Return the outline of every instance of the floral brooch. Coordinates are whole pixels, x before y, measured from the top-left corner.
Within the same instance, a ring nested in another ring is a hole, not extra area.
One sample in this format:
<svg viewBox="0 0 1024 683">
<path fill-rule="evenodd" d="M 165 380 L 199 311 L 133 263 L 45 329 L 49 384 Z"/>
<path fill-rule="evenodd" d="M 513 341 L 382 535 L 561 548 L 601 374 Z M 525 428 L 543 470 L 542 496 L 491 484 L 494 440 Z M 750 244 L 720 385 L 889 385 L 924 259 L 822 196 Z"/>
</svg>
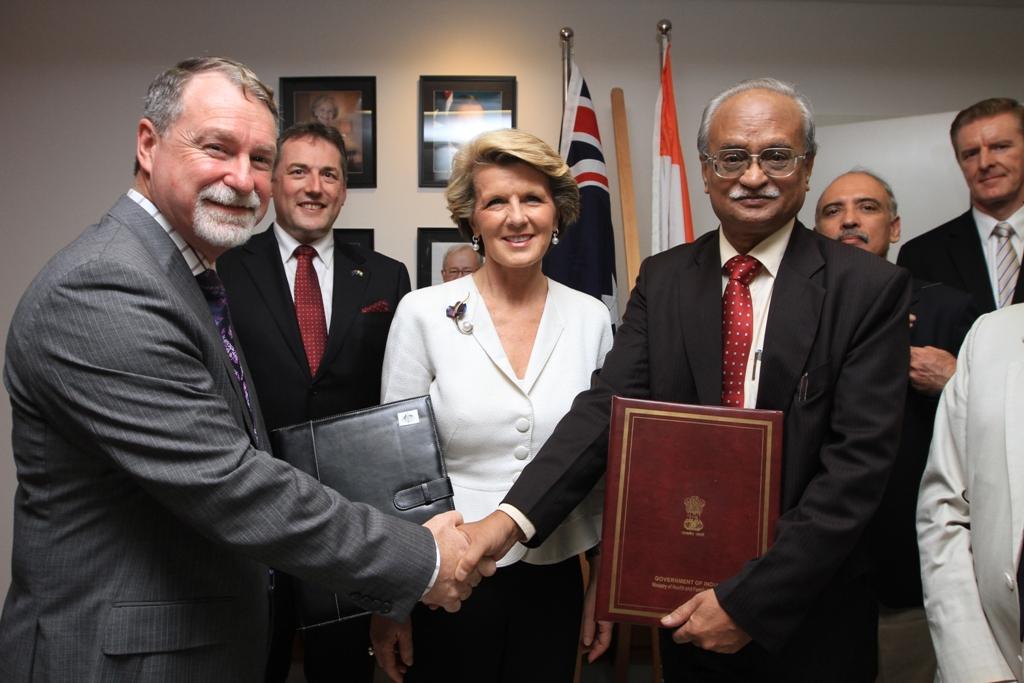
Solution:
<svg viewBox="0 0 1024 683">
<path fill-rule="evenodd" d="M 463 319 L 467 310 L 467 304 L 470 294 L 467 293 L 465 298 L 446 308 L 446 317 L 452 320 L 459 332 L 463 334 L 472 334 L 473 326 L 471 322 L 465 321 Z"/>
</svg>

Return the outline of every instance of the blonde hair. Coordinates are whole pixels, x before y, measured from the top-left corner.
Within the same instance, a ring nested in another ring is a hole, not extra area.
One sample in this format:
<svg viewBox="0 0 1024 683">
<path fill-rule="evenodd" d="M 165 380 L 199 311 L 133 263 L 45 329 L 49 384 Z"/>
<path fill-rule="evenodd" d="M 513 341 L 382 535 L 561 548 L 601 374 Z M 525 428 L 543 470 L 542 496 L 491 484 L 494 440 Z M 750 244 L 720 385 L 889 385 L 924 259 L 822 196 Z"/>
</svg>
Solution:
<svg viewBox="0 0 1024 683">
<path fill-rule="evenodd" d="M 580 202 L 578 186 L 564 160 L 546 143 L 532 134 L 516 129 L 505 129 L 481 133 L 462 147 L 456 155 L 446 193 L 447 206 L 453 220 L 467 240 L 474 236 L 470 222 L 476 202 L 474 179 L 475 171 L 482 166 L 505 166 L 517 163 L 523 163 L 545 175 L 548 179 L 550 189 L 557 214 L 557 227 L 562 233 L 578 218 Z"/>
</svg>

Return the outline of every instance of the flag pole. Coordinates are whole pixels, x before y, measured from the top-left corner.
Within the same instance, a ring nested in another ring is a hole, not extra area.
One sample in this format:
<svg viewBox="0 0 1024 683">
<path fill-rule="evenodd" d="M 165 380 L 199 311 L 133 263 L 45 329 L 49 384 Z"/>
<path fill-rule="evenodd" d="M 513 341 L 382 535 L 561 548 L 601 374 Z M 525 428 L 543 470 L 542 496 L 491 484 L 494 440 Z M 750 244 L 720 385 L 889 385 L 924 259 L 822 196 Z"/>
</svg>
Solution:
<svg viewBox="0 0 1024 683">
<path fill-rule="evenodd" d="M 686 174 L 679 134 L 670 58 L 672 24 L 668 19 L 661 19 L 657 24 L 660 59 L 659 78 L 661 84 L 656 102 L 654 149 L 654 175 L 652 179 L 652 254 L 682 242 L 689 242 L 694 239 L 692 218 Z"/>
<path fill-rule="evenodd" d="M 659 91 L 661 87 L 660 82 L 665 63 L 665 59 L 671 40 L 672 23 L 667 19 L 662 19 L 657 23 L 659 50 Z M 654 680 L 662 681 L 663 673 L 660 652 L 660 643 L 659 628 L 652 626 L 650 630 L 652 661 Z M 658 250 L 659 245 L 652 244 L 652 254 Z M 652 221 L 657 219 L 653 214 Z"/>
<path fill-rule="evenodd" d="M 563 109 L 563 116 L 568 95 L 568 90 L 571 77 L 571 71 L 573 56 L 573 41 L 574 33 L 572 28 L 567 26 L 560 29 L 559 33 L 560 37 L 562 52 L 562 85 L 563 97 L 562 101 Z"/>
<path fill-rule="evenodd" d="M 636 209 L 632 170 L 628 123 L 623 90 L 617 87 L 611 90 L 611 99 L 614 134 L 623 230 L 623 241 L 627 271 L 627 296 L 631 291 L 638 275 L 641 259 L 637 226 Z"/>
<path fill-rule="evenodd" d="M 659 74 L 664 67 L 665 55 L 668 47 L 671 43 L 672 22 L 666 19 L 662 19 L 657 23 L 659 50 Z"/>
</svg>

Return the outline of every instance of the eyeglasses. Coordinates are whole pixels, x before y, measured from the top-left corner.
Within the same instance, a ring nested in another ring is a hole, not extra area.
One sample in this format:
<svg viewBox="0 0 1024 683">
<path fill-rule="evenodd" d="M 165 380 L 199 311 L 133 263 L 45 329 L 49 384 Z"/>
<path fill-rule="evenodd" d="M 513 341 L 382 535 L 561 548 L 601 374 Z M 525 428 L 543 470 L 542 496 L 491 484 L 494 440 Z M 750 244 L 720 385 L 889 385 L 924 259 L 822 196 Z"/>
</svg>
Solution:
<svg viewBox="0 0 1024 683">
<path fill-rule="evenodd" d="M 796 155 L 792 149 L 784 148 L 766 148 L 756 155 L 742 149 L 725 149 L 713 154 L 704 154 L 704 161 L 712 164 L 715 174 L 724 179 L 733 179 L 741 177 L 748 169 L 753 159 L 757 159 L 758 164 L 765 175 L 774 178 L 783 178 L 791 176 L 796 170 L 800 161 L 806 158 L 806 154 Z"/>
<path fill-rule="evenodd" d="M 477 269 L 472 267 L 468 267 L 466 268 L 449 268 L 444 271 L 449 275 L 454 276 L 463 276 L 473 274 Z"/>
</svg>

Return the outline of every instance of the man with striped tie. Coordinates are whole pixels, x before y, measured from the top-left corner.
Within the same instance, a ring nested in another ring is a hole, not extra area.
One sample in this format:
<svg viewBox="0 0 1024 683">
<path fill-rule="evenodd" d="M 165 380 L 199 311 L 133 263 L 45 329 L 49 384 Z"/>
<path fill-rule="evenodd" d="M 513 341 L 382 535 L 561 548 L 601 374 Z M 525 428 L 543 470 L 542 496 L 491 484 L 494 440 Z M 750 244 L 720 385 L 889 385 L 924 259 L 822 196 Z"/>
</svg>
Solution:
<svg viewBox="0 0 1024 683">
<path fill-rule="evenodd" d="M 898 254 L 898 263 L 910 270 L 915 277 L 955 287 L 971 293 L 981 314 L 1024 301 L 1024 284 L 1018 276 L 1024 232 L 1024 105 L 1011 98 L 990 98 L 977 103 L 958 113 L 951 126 L 951 138 L 956 156 L 970 191 L 971 209 L 954 219 L 908 242 Z"/>
</svg>

